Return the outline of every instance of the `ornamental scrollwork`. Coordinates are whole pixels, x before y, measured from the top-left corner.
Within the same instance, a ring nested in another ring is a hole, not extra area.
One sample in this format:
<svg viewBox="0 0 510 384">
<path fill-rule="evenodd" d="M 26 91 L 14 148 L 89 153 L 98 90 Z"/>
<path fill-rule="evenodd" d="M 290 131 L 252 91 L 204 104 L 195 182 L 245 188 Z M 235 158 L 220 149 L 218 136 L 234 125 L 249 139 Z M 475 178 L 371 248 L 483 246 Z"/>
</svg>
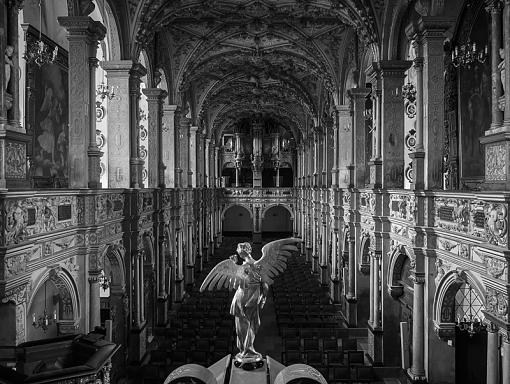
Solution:
<svg viewBox="0 0 510 384">
<path fill-rule="evenodd" d="M 508 218 L 507 209 L 506 205 L 499 203 L 487 203 L 484 208 L 485 214 L 485 228 L 488 242 L 495 245 L 502 246 L 506 246 L 508 243 L 507 235 L 508 229 Z"/>
<path fill-rule="evenodd" d="M 503 293 L 499 292 L 492 288 L 487 288 L 486 295 L 486 304 L 487 310 L 493 314 L 497 317 L 507 322 L 508 310 L 508 300 L 507 296 Z"/>
</svg>

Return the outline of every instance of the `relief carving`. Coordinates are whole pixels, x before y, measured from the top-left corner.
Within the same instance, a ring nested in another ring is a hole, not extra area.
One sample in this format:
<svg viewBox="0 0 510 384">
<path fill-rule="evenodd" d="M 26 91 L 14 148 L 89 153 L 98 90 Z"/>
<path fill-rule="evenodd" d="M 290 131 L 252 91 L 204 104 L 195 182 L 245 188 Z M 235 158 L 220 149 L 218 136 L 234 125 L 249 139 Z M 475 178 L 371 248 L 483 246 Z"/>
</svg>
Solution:
<svg viewBox="0 0 510 384">
<path fill-rule="evenodd" d="M 487 203 L 484 208 L 485 214 L 485 218 L 486 222 L 485 228 L 487 236 L 489 243 L 500 246 L 506 246 L 508 242 L 507 235 L 508 220 L 507 213 L 507 209 L 506 205 L 498 203 Z"/>
<path fill-rule="evenodd" d="M 5 279 L 9 279 L 18 275 L 25 272 L 27 268 L 27 264 L 29 257 L 29 253 L 22 253 L 24 254 L 19 254 L 15 256 L 6 257 L 4 262 L 5 270 Z"/>
<path fill-rule="evenodd" d="M 506 181 L 506 149 L 505 144 L 497 144 L 495 145 L 487 145 L 485 152 L 485 172 L 486 180 L 495 181 Z"/>
<path fill-rule="evenodd" d="M 507 322 L 508 312 L 508 300 L 507 296 L 503 293 L 498 292 L 492 288 L 487 288 L 486 299 L 487 306 L 487 310 L 492 313 L 497 317 Z"/>
<path fill-rule="evenodd" d="M 6 178 L 19 179 L 25 179 L 27 170 L 26 157 L 26 145 L 23 143 L 11 142 L 7 142 L 5 150 L 5 174 Z"/>
</svg>

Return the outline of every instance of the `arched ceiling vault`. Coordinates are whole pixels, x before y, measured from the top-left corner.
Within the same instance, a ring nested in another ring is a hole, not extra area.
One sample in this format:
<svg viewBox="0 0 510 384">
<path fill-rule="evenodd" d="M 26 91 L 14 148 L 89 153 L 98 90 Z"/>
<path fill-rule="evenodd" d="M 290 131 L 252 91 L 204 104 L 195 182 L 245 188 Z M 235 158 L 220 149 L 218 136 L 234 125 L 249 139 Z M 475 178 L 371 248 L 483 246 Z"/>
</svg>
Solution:
<svg viewBox="0 0 510 384">
<path fill-rule="evenodd" d="M 355 0 L 173 0 L 141 0 L 135 8 L 135 23 L 138 27 L 137 41 L 143 42 L 160 34 L 155 51 L 167 52 L 168 69 L 173 86 L 171 99 L 189 103 L 198 124 L 202 124 L 210 137 L 217 137 L 219 133 L 233 129 L 240 120 L 267 118 L 293 133 L 295 139 L 305 134 L 310 121 L 320 125 L 322 119 L 331 115 L 333 104 L 337 104 L 347 66 L 354 66 L 359 53 L 350 51 L 357 49 L 363 50 L 378 39 L 376 14 L 381 11 L 381 0 Z M 347 38 L 359 40 L 360 44 L 348 44 Z"/>
</svg>

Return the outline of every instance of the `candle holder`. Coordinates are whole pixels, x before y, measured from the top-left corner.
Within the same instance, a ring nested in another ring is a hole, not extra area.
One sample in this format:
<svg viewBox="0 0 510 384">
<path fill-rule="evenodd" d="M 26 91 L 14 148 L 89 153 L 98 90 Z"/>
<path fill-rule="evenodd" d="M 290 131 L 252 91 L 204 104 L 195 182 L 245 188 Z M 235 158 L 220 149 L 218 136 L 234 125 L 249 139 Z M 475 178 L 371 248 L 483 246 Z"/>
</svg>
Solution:
<svg viewBox="0 0 510 384">
<path fill-rule="evenodd" d="M 485 62 L 488 56 L 488 49 L 487 44 L 484 49 L 479 50 L 476 43 L 468 41 L 459 47 L 455 46 L 451 53 L 451 57 L 452 63 L 455 67 L 466 66 L 469 68 L 473 63 L 477 61 L 481 63 Z"/>
</svg>

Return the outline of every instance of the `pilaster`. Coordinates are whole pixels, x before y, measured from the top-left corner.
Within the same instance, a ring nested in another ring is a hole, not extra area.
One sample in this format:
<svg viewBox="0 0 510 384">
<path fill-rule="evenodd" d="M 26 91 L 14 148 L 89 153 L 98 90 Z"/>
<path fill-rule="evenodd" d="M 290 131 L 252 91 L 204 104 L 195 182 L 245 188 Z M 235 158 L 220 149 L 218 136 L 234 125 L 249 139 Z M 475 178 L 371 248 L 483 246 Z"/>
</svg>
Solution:
<svg viewBox="0 0 510 384">
<path fill-rule="evenodd" d="M 107 29 L 99 21 L 95 21 L 88 17 L 80 17 L 69 16 L 65 17 L 58 17 L 59 24 L 67 30 L 67 38 L 69 42 L 69 145 L 69 188 L 101 188 L 99 168 L 101 154 L 96 143 L 95 90 L 95 70 L 97 66 L 97 61 L 96 57 L 98 42 L 104 38 Z"/>
<path fill-rule="evenodd" d="M 168 95 L 165 90 L 158 88 L 147 88 L 142 91 L 147 96 L 148 110 L 148 167 L 148 188 L 165 187 L 165 170 L 166 166 L 163 160 L 163 127 L 162 123 L 163 109 L 163 99 Z"/>
</svg>

